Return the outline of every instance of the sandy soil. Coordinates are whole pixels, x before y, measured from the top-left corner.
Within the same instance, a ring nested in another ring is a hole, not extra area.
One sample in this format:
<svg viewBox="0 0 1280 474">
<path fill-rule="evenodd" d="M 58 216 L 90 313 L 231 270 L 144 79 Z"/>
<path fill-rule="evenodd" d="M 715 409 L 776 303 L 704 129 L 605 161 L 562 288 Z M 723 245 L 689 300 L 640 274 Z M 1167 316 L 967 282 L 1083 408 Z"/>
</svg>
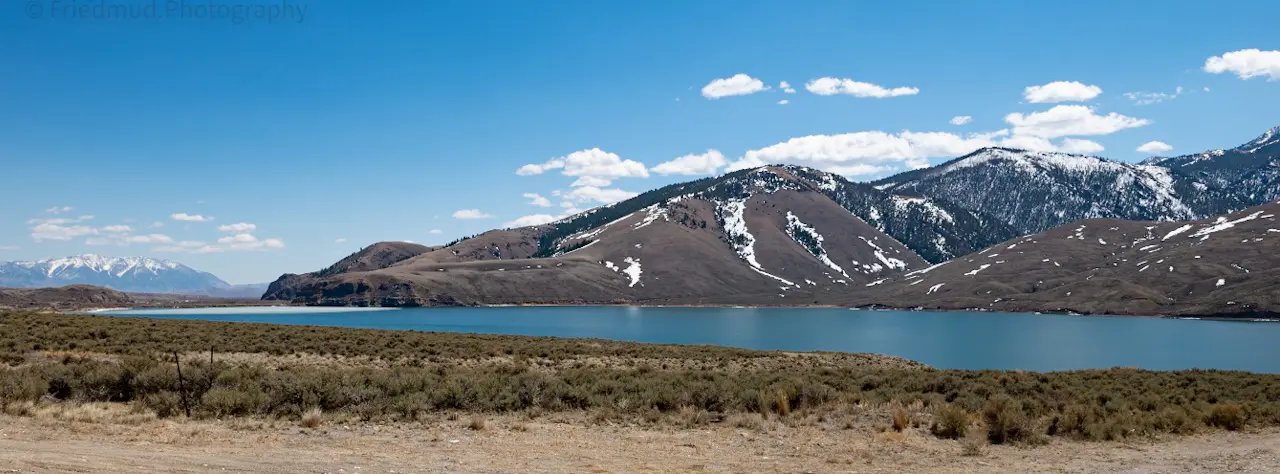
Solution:
<svg viewBox="0 0 1280 474">
<path fill-rule="evenodd" d="M 719 424 L 700 429 L 593 426 L 582 416 L 554 415 L 531 420 L 516 416 L 489 417 L 481 430 L 470 429 L 471 417 L 391 425 L 326 423 L 312 430 L 293 423 L 246 420 L 196 422 L 145 420 L 128 424 L 0 415 L 0 472 L 43 473 L 61 472 L 198 473 L 212 472 L 437 473 L 563 473 L 812 472 L 817 473 L 980 472 L 1113 472 L 1136 473 L 1193 472 L 1280 472 L 1280 429 L 1239 433 L 1218 432 L 1129 443 L 1096 443 L 1055 440 L 1047 446 L 1029 448 L 986 446 L 978 456 L 963 455 L 962 442 L 938 440 L 919 429 L 899 433 L 774 424 L 762 431 Z"/>
</svg>

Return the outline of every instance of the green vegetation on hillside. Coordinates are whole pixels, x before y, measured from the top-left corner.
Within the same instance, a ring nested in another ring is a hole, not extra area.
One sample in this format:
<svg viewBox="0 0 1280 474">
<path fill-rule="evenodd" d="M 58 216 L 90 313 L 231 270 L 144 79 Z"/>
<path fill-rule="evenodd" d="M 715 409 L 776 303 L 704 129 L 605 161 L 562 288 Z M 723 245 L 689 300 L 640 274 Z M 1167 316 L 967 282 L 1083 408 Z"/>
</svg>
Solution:
<svg viewBox="0 0 1280 474">
<path fill-rule="evenodd" d="M 0 403 L 122 402 L 169 417 L 183 412 L 184 399 L 194 417 L 261 416 L 296 419 L 314 408 L 372 420 L 407 420 L 438 409 L 477 412 L 533 412 L 587 410 L 604 419 L 653 421 L 669 414 L 705 413 L 691 418 L 698 424 L 740 413 L 758 413 L 782 419 L 804 413 L 830 418 L 846 416 L 851 407 L 907 407 L 892 410 L 895 430 L 901 419 L 932 419 L 932 431 L 942 438 L 960 438 L 966 430 L 983 430 L 991 442 L 1037 442 L 1051 436 L 1099 440 L 1216 429 L 1280 426 L 1280 375 L 1217 371 L 1156 372 L 1130 369 L 1095 370 L 1051 373 L 933 370 L 899 360 L 852 354 L 790 354 L 701 346 L 675 346 L 587 340 L 409 332 L 9 312 L 0 318 Z M 181 382 L 171 353 L 183 353 Z"/>
</svg>

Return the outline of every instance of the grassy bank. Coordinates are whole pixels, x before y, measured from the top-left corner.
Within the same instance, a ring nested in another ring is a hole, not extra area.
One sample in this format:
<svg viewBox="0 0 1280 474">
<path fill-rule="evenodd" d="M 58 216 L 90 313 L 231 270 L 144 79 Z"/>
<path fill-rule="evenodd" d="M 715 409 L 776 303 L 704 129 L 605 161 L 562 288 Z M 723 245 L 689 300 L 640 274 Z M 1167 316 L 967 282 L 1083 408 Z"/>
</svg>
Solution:
<svg viewBox="0 0 1280 474">
<path fill-rule="evenodd" d="M 792 354 L 699 346 L 674 346 L 587 340 L 409 332 L 25 313 L 0 314 L 0 400 L 10 412 L 22 412 L 39 403 L 118 402 L 161 417 L 176 416 L 189 408 L 193 417 L 249 416 L 300 419 L 319 413 L 382 421 L 414 420 L 435 412 L 538 414 L 584 410 L 600 421 L 659 423 L 674 420 L 687 425 L 727 422 L 751 426 L 751 420 L 833 420 L 876 417 L 886 430 L 922 424 L 944 438 L 979 432 L 992 442 L 1036 442 L 1052 436 L 1102 440 L 1167 433 L 1280 425 L 1280 376 L 1224 371 L 1157 372 L 1123 369 L 1047 373 L 935 370 L 895 358 L 854 354 Z M 172 353 L 181 355 L 181 381 Z"/>
</svg>

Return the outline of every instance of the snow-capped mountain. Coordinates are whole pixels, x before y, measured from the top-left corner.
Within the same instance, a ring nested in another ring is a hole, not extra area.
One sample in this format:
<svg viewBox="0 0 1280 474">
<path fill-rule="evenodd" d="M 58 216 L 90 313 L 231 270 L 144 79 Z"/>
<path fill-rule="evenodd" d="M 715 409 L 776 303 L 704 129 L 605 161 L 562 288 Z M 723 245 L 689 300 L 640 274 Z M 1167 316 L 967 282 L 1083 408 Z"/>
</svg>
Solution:
<svg viewBox="0 0 1280 474">
<path fill-rule="evenodd" d="M 1238 147 L 1226 150 L 1221 149 L 1195 154 L 1172 157 L 1159 157 L 1146 160 L 1146 164 L 1162 166 L 1199 179 L 1223 189 L 1236 190 L 1243 199 L 1252 204 L 1280 199 L 1280 126 L 1268 130 L 1255 139 Z"/>
<path fill-rule="evenodd" d="M 109 287 L 120 291 L 154 293 L 197 293 L 202 294 L 232 288 L 228 283 L 209 273 L 198 271 L 176 262 L 142 257 L 108 257 L 90 254 L 76 256 L 29 261 L 0 262 L 0 286 L 25 288 L 61 286 L 75 284 L 84 284 Z"/>
<path fill-rule="evenodd" d="M 945 199 L 961 207 L 993 216 L 1023 234 L 1038 232 L 1082 219 L 1101 218 L 1166 221 L 1199 219 L 1243 208 L 1250 204 L 1235 193 L 1205 180 L 1156 164 L 1130 164 L 1089 156 L 998 148 L 985 148 L 935 167 L 902 173 L 875 183 L 877 188 L 897 194 L 916 194 L 936 199 Z"/>
</svg>

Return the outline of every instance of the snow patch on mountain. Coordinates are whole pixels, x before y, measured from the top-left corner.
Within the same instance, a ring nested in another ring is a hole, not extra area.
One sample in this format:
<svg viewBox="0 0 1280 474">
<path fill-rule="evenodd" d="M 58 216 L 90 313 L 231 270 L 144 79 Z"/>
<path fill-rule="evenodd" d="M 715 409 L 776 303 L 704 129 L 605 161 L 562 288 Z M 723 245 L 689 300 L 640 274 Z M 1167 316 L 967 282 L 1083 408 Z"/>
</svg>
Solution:
<svg viewBox="0 0 1280 474">
<path fill-rule="evenodd" d="M 824 264 L 849 279 L 849 275 L 845 271 L 845 270 L 830 259 L 828 254 L 823 245 L 824 238 L 815 228 L 804 223 L 794 214 L 788 210 L 786 216 L 788 222 L 787 233 L 792 239 L 803 246 Z"/>
</svg>

